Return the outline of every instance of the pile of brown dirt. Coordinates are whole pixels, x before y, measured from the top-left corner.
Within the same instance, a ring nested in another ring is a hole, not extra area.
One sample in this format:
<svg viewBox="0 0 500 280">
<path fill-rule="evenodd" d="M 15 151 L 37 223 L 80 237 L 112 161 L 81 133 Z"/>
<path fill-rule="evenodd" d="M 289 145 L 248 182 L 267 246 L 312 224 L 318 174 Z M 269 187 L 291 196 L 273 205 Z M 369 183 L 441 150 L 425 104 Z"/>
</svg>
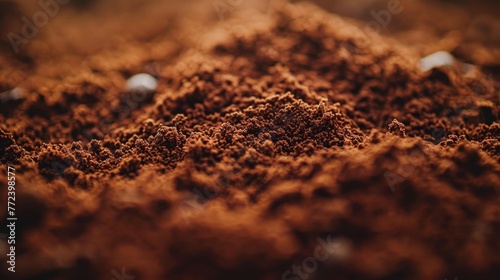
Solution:
<svg viewBox="0 0 500 280">
<path fill-rule="evenodd" d="M 52 38 L 29 42 L 19 60 L 1 54 L 0 91 L 8 91 L 28 76 L 22 99 L 3 98 L 0 104 L 0 163 L 16 168 L 16 204 L 18 223 L 16 241 L 16 274 L 6 270 L 7 244 L 2 241 L 2 276 L 23 279 L 110 279 L 123 271 L 139 279 L 381 279 L 498 279 L 500 272 L 500 139 L 499 87 L 482 71 L 471 78 L 444 66 L 424 73 L 418 67 L 419 51 L 380 36 L 368 36 L 348 21 L 308 4 L 288 4 L 269 16 L 255 15 L 230 18 L 205 30 L 200 22 L 176 20 L 172 25 L 148 29 L 141 39 L 91 54 L 64 55 L 64 48 L 53 50 L 54 56 L 37 55 L 36 48 Z M 153 100 L 138 99 L 125 93 L 122 86 L 130 75 L 147 71 L 157 76 L 160 84 Z M 2 187 L 0 198 L 7 202 L 7 189 Z M 7 172 L 0 172 L 0 182 L 7 182 Z M 8 212 L 2 207 L 0 217 L 5 220 Z M 500 61 L 487 62 L 488 70 Z"/>
</svg>

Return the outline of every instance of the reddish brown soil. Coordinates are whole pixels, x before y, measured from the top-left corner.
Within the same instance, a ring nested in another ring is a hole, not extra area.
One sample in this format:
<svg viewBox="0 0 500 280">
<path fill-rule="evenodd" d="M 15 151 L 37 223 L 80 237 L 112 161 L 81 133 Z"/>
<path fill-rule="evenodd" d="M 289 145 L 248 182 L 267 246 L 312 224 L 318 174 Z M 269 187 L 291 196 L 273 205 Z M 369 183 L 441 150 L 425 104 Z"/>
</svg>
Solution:
<svg viewBox="0 0 500 280">
<path fill-rule="evenodd" d="M 238 14 L 205 28 L 201 20 L 189 20 L 170 15 L 172 22 L 147 25 L 149 21 L 162 18 L 151 4 L 141 12 L 153 15 L 147 21 L 112 19 L 102 30 L 129 29 L 130 42 L 108 39 L 101 41 L 103 49 L 91 38 L 85 47 L 65 45 L 48 30 L 25 46 L 17 56 L 10 55 L 6 41 L 0 59 L 0 92 L 20 85 L 27 90 L 23 99 L 0 102 L 0 162 L 16 168 L 16 209 L 18 218 L 15 274 L 8 272 L 5 260 L 7 246 L 2 239 L 0 276 L 22 279 L 110 279 L 123 268 L 137 279 L 304 279 L 295 274 L 282 278 L 284 273 L 315 254 L 317 238 L 339 240 L 345 254 L 335 252 L 308 274 L 309 279 L 500 279 L 500 140 L 499 87 L 494 78 L 500 74 L 499 42 L 482 35 L 469 37 L 458 31 L 462 40 L 425 46 L 411 44 L 407 32 L 392 31 L 392 38 L 366 35 L 352 22 L 308 4 L 283 5 L 269 16 Z M 417 60 L 434 49 L 450 51 L 464 61 L 478 65 L 481 71 L 470 78 L 446 66 L 422 73 Z M 147 71 L 159 77 L 159 88 L 153 100 L 141 100 L 124 93 L 123 86 L 128 76 Z M 68 29 L 75 26 L 71 9 L 54 19 L 54 29 L 71 34 L 56 23 L 67 21 Z M 98 15 L 111 15 L 104 3 Z M 1 187 L 0 200 L 6 201 L 7 189 Z M 82 42 L 84 35 L 75 33 L 74 42 Z M 0 177 L 3 186 L 7 179 L 5 167 Z M 0 216 L 4 221 L 8 213 L 2 206 Z M 498 28 L 499 21 L 491 20 L 493 28 Z"/>
</svg>

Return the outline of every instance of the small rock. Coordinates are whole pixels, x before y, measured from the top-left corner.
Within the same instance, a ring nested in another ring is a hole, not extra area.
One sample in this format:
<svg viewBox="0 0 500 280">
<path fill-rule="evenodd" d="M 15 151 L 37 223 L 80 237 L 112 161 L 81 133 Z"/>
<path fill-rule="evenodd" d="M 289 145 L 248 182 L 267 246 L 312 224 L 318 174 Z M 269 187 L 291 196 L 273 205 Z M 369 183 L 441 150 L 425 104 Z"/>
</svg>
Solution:
<svg viewBox="0 0 500 280">
<path fill-rule="evenodd" d="M 21 88 L 18 87 L 11 90 L 0 93 L 0 100 L 3 102 L 13 101 L 21 99 L 25 96 L 25 89 Z"/>
<path fill-rule="evenodd" d="M 447 52 L 443 51 L 440 51 L 429 55 L 425 57 L 420 60 L 420 67 L 422 71 L 428 71 L 436 67 L 444 66 L 457 67 L 459 63 L 454 57 L 454 56 Z"/>
<path fill-rule="evenodd" d="M 451 54 L 447 52 L 443 51 L 439 51 L 425 57 L 420 60 L 420 69 L 425 72 L 433 69 L 438 67 L 445 66 L 452 68 L 457 71 L 469 77 L 473 77 L 478 74 L 478 67 L 474 65 L 470 64 L 464 63 L 458 60 Z"/>
<path fill-rule="evenodd" d="M 133 76 L 128 79 L 126 85 L 126 89 L 128 92 L 139 91 L 150 92 L 154 92 L 156 89 L 158 84 L 156 79 L 152 76 L 148 74 L 144 73 L 140 73 L 142 74 L 137 74 Z"/>
<path fill-rule="evenodd" d="M 130 109 L 134 109 L 146 102 L 150 102 L 153 98 L 158 84 L 156 79 L 152 76 L 148 74 L 143 73 L 132 76 L 128 79 L 126 85 L 126 93 L 122 97 L 121 102 L 125 105 Z"/>
</svg>

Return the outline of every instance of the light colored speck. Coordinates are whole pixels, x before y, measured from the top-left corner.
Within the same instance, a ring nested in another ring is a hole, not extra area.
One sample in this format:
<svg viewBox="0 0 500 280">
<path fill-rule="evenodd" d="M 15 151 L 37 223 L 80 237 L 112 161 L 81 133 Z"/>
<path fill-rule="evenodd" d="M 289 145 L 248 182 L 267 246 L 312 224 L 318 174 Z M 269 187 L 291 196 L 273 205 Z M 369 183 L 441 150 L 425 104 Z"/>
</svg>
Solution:
<svg viewBox="0 0 500 280">
<path fill-rule="evenodd" d="M 352 250 L 352 244 L 350 240 L 346 238 L 340 237 L 339 238 L 333 239 L 329 245 L 331 254 L 333 261 L 346 261 L 351 256 Z"/>
<path fill-rule="evenodd" d="M 463 63 L 462 66 L 462 70 L 463 74 L 467 77 L 476 77 L 480 72 L 477 66 L 471 64 Z"/>
<path fill-rule="evenodd" d="M 156 79 L 152 76 L 148 74 L 144 73 L 140 73 L 142 74 L 137 74 L 131 77 L 127 80 L 126 87 L 127 92 L 140 91 L 152 92 L 156 90 L 158 84 Z"/>
<path fill-rule="evenodd" d="M 12 89 L 12 90 L 0 93 L 0 100 L 3 102 L 18 100 L 23 98 L 25 94 L 25 89 L 17 87 L 17 88 Z"/>
<path fill-rule="evenodd" d="M 11 99 L 16 100 L 20 99 L 24 97 L 25 90 L 22 88 L 14 88 L 10 93 L 10 95 Z"/>
<path fill-rule="evenodd" d="M 427 71 L 432 69 L 436 67 L 444 66 L 448 66 L 455 67 L 457 64 L 457 62 L 453 55 L 447 52 L 443 51 L 439 51 L 425 57 L 420 60 L 420 67 L 422 71 Z"/>
</svg>

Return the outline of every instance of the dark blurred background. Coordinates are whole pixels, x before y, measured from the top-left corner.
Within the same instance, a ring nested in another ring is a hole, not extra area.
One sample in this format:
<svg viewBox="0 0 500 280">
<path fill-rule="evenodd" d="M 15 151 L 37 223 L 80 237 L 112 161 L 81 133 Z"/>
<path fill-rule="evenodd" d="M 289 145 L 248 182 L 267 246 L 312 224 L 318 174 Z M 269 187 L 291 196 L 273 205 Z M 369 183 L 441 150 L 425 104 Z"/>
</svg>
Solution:
<svg viewBox="0 0 500 280">
<path fill-rule="evenodd" d="M 60 0 L 59 9 L 55 16 L 49 18 L 48 23 L 39 29 L 35 37 L 25 44 L 20 45 L 18 54 L 12 51 L 12 33 L 22 36 L 23 16 L 31 21 L 36 13 L 43 10 L 38 1 L 9 1 L 1 0 L 0 5 L 0 51 L 4 53 L 9 52 L 14 55 L 13 59 L 29 60 L 29 56 L 90 53 L 103 48 L 113 48 L 130 40 L 149 41 L 154 40 L 158 35 L 165 36 L 182 22 L 189 18 L 193 18 L 200 23 L 192 28 L 206 27 L 235 16 L 243 12 L 254 11 L 262 13 L 268 13 L 286 4 L 285 0 L 153 0 L 146 1 L 140 0 Z M 496 18 L 500 12 L 500 3 L 492 0 L 399 0 L 404 11 L 391 17 L 390 24 L 381 28 L 380 33 L 386 36 L 395 38 L 401 43 L 412 47 L 423 54 L 441 50 L 448 50 L 466 61 L 490 67 L 497 67 L 500 60 L 500 21 Z M 368 23 L 375 20 L 373 14 L 387 9 L 388 4 L 394 0 L 309 0 L 330 11 L 350 18 L 352 22 L 362 28 Z M 46 3 L 57 3 L 56 0 L 40 0 Z M 475 55 L 478 51 L 482 55 Z"/>
</svg>

